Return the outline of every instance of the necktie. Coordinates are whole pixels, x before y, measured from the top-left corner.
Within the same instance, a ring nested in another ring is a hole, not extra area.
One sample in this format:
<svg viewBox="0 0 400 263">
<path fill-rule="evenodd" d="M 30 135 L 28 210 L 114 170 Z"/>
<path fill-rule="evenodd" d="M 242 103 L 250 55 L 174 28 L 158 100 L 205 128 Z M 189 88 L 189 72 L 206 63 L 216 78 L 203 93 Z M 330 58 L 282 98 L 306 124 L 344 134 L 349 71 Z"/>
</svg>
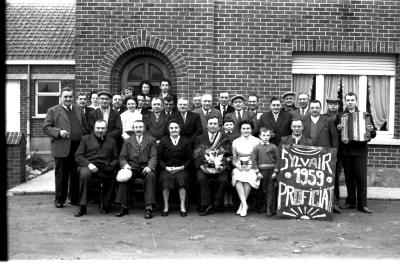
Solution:
<svg viewBox="0 0 400 263">
<path fill-rule="evenodd" d="M 156 120 L 157 123 L 159 120 L 159 114 L 155 114 Z"/>
<path fill-rule="evenodd" d="M 242 117 L 240 111 L 237 111 L 237 116 L 238 114 L 237 118 L 238 120 L 242 120 Z"/>
<path fill-rule="evenodd" d="M 140 144 L 142 140 L 142 137 L 141 136 L 137 136 L 137 140 L 138 144 Z"/>
<path fill-rule="evenodd" d="M 224 115 L 224 114 L 226 110 L 226 104 L 225 106 L 224 104 L 223 109 L 222 115 Z"/>
<path fill-rule="evenodd" d="M 304 116 L 304 109 L 301 109 L 301 116 Z"/>
<path fill-rule="evenodd" d="M 182 117 L 185 124 L 186 118 L 186 117 L 185 113 L 182 113 Z"/>
<path fill-rule="evenodd" d="M 210 140 L 211 144 L 214 140 L 215 136 L 215 134 L 212 134 Z"/>
<path fill-rule="evenodd" d="M 67 106 L 67 110 L 69 111 L 73 110 L 71 108 L 71 106 Z"/>
</svg>

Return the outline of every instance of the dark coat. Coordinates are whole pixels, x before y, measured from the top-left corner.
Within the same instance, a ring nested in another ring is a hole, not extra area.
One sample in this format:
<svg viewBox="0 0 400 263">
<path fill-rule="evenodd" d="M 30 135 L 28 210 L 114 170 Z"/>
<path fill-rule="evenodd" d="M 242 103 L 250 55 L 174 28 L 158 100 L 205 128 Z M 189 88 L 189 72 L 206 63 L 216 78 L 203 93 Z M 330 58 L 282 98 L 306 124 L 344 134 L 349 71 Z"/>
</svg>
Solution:
<svg viewBox="0 0 400 263">
<path fill-rule="evenodd" d="M 292 113 L 293 119 L 302 120 L 304 121 L 305 117 L 311 116 L 310 115 L 310 108 L 309 106 L 304 116 L 303 117 L 300 113 L 300 108 L 295 109 L 297 110 L 290 111 L 291 115 Z"/>
<path fill-rule="evenodd" d="M 103 144 L 101 148 L 100 147 L 97 137 L 93 134 L 86 135 L 81 138 L 80 144 L 75 154 L 75 160 L 78 166 L 87 166 L 91 163 L 95 165 L 102 171 L 99 176 L 105 175 L 105 177 L 110 176 L 115 176 L 115 169 L 118 164 L 118 156 L 116 142 L 114 139 L 105 135 Z"/>
<path fill-rule="evenodd" d="M 143 120 L 145 124 L 146 128 L 146 133 L 148 133 L 152 136 L 157 140 L 161 140 L 162 137 L 168 134 L 168 127 L 167 127 L 169 119 L 169 116 L 166 115 L 164 111 L 163 110 L 160 114 L 158 122 L 157 123 L 155 113 L 151 112 L 148 114 L 143 116 Z"/>
<path fill-rule="evenodd" d="M 220 111 L 223 118 L 225 117 L 227 113 L 230 113 L 235 111 L 235 108 L 232 106 L 228 104 L 228 105 L 225 111 L 223 112 L 221 111 L 220 104 L 219 104 L 213 108 L 220 110 L 218 111 Z"/>
<path fill-rule="evenodd" d="M 265 113 L 261 116 L 259 121 L 258 124 L 259 128 L 264 127 L 271 130 L 275 134 L 274 138 L 270 138 L 270 142 L 278 146 L 281 140 L 281 137 L 290 135 L 291 133 L 291 127 L 290 127 L 292 119 L 292 115 L 288 112 L 282 111 L 279 114 L 276 123 L 273 114 L 270 110 L 269 112 Z"/>
<path fill-rule="evenodd" d="M 110 107 L 110 112 L 108 120 L 107 131 L 107 135 L 108 135 L 117 140 L 117 144 L 122 134 L 122 125 L 121 121 L 120 114 L 111 108 Z M 99 119 L 103 119 L 103 115 L 100 109 L 101 108 L 99 108 L 95 110 L 90 112 L 89 116 L 89 120 L 88 124 L 90 132 L 93 132 L 95 121 Z"/>
<path fill-rule="evenodd" d="M 195 152 L 199 146 L 203 145 L 207 147 L 211 147 L 212 146 L 214 142 L 210 142 L 209 138 L 208 131 L 207 132 L 200 135 L 196 137 L 194 148 Z M 195 166 L 198 170 L 203 163 L 204 163 L 205 159 L 204 155 L 201 155 L 195 159 Z M 227 135 L 223 133 L 219 132 L 221 133 L 221 137 L 219 143 L 224 144 L 224 143 L 231 144 L 231 143 Z"/>
<path fill-rule="evenodd" d="M 254 112 L 250 112 L 246 110 L 243 110 L 242 120 L 247 120 L 253 123 L 253 126 L 252 135 L 257 135 L 258 133 L 258 123 L 256 114 Z M 234 124 L 234 130 L 240 134 L 239 121 L 237 118 L 235 110 L 233 112 L 226 114 L 226 118 L 230 117 L 233 120 Z"/>
<path fill-rule="evenodd" d="M 338 148 L 338 133 L 333 120 L 329 119 L 329 117 L 322 115 L 320 115 L 319 119 L 316 125 L 317 132 L 317 136 L 313 141 L 313 146 L 326 147 L 334 148 Z M 308 138 L 311 138 L 310 134 L 311 132 L 311 125 L 312 123 L 311 116 L 307 116 L 304 120 L 304 126 L 303 135 Z"/>
<path fill-rule="evenodd" d="M 69 155 L 71 143 L 71 138 L 61 138 L 59 135 L 61 130 L 65 130 L 71 134 L 71 125 L 69 119 L 65 110 L 61 104 L 49 108 L 43 125 L 43 131 L 46 135 L 50 137 L 51 147 L 51 154 L 55 157 L 66 157 Z M 82 135 L 87 134 L 87 125 L 86 118 L 81 109 L 75 103 L 72 107 L 72 109 L 75 113 L 79 121 L 79 127 L 80 125 Z"/>
<path fill-rule="evenodd" d="M 188 139 L 192 146 L 198 135 L 202 134 L 202 125 L 199 114 L 192 112 L 188 111 L 186 114 L 186 121 L 184 122 L 182 115 L 180 112 L 175 112 L 171 118 L 172 120 L 172 118 L 176 119 L 179 123 L 181 127 L 181 130 L 180 135 Z"/>
<path fill-rule="evenodd" d="M 128 164 L 134 169 L 148 167 L 154 172 L 157 164 L 157 145 L 156 140 L 154 137 L 144 134 L 140 146 L 140 148 L 135 135 L 133 135 L 127 140 L 123 144 L 119 159 L 121 168 Z"/>
</svg>

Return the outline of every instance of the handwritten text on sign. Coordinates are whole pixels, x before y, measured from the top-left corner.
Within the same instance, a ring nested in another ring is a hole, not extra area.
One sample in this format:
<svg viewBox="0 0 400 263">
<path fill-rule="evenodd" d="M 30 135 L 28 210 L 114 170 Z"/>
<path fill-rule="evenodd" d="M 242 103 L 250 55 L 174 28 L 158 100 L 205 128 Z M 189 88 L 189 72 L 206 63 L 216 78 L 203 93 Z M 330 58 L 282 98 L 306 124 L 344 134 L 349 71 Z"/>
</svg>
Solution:
<svg viewBox="0 0 400 263">
<path fill-rule="evenodd" d="M 280 171 L 278 179 L 278 209 L 277 213 L 279 216 L 306 219 L 318 219 L 331 220 L 332 207 L 332 203 L 334 196 L 334 176 L 336 164 L 336 149 L 316 147 L 307 147 L 283 145 L 281 156 Z"/>
</svg>

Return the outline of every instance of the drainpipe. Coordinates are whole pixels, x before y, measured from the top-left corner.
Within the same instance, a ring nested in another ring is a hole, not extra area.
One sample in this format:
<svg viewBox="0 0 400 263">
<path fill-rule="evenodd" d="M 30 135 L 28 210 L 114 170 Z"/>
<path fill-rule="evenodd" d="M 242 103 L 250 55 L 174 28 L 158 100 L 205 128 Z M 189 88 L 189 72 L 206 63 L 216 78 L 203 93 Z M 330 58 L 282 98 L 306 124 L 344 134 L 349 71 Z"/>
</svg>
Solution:
<svg viewBox="0 0 400 263">
<path fill-rule="evenodd" d="M 30 119 L 31 115 L 30 106 L 30 92 L 31 78 L 31 74 L 30 69 L 31 71 L 31 66 L 29 63 L 27 66 L 27 95 L 26 99 L 27 107 L 27 122 L 26 141 L 26 151 L 27 155 L 30 154 L 30 134 L 31 128 Z"/>
</svg>

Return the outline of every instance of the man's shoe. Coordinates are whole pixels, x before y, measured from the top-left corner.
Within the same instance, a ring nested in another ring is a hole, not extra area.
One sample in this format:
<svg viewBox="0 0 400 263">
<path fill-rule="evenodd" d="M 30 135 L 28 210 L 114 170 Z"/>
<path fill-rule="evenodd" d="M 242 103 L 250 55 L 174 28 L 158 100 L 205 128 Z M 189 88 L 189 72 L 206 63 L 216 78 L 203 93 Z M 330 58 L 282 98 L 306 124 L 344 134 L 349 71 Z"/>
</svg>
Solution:
<svg viewBox="0 0 400 263">
<path fill-rule="evenodd" d="M 333 205 L 333 212 L 339 214 L 341 214 L 341 211 L 338 205 L 334 204 L 336 205 Z"/>
<path fill-rule="evenodd" d="M 119 211 L 116 213 L 116 217 L 121 217 L 127 214 L 129 214 L 129 211 L 127 207 L 121 207 Z"/>
<path fill-rule="evenodd" d="M 63 208 L 64 205 L 61 203 L 57 202 L 56 204 L 55 202 L 55 207 L 58 208 Z"/>
<path fill-rule="evenodd" d="M 148 209 L 146 209 L 146 212 L 144 217 L 146 218 L 144 219 L 151 219 L 153 217 L 152 212 L 152 210 Z"/>
<path fill-rule="evenodd" d="M 166 216 L 168 216 L 169 212 L 168 211 L 164 211 L 160 214 L 165 217 Z"/>
<path fill-rule="evenodd" d="M 340 207 L 343 209 L 354 209 L 357 207 L 354 205 L 350 204 L 346 204 Z"/>
<path fill-rule="evenodd" d="M 185 211 L 181 211 L 180 213 L 181 217 L 186 217 L 187 216 L 187 212 Z"/>
<path fill-rule="evenodd" d="M 358 210 L 365 213 L 372 214 L 372 210 L 367 207 L 363 207 L 359 209 Z"/>
<path fill-rule="evenodd" d="M 200 216 L 204 216 L 211 213 L 213 209 L 213 207 L 214 206 L 210 205 L 206 207 L 204 211 L 199 213 Z"/>
<path fill-rule="evenodd" d="M 79 217 L 84 215 L 85 213 L 86 215 L 87 210 L 86 205 L 80 205 L 79 207 L 74 214 L 75 217 Z"/>
</svg>

